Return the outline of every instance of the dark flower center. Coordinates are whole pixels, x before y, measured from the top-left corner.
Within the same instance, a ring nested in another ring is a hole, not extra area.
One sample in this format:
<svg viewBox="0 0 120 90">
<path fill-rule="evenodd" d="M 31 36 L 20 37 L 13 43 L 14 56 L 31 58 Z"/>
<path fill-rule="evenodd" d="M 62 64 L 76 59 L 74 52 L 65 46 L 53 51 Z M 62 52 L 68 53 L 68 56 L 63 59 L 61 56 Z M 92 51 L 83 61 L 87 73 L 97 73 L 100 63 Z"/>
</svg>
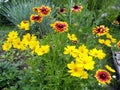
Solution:
<svg viewBox="0 0 120 90">
<path fill-rule="evenodd" d="M 106 79 L 106 75 L 105 74 L 101 74 L 100 77 L 102 79 Z"/>
<path fill-rule="evenodd" d="M 61 10 L 60 8 L 60 12 L 64 12 L 66 10 L 62 8 Z"/>
<path fill-rule="evenodd" d="M 34 15 L 33 20 L 39 20 L 40 18 L 40 16 L 35 16 Z"/>
<path fill-rule="evenodd" d="M 58 28 L 63 28 L 64 27 L 61 23 L 60 25 L 59 23 Z"/>
<path fill-rule="evenodd" d="M 77 6 L 72 7 L 75 9 L 79 9 L 79 7 Z"/>
</svg>

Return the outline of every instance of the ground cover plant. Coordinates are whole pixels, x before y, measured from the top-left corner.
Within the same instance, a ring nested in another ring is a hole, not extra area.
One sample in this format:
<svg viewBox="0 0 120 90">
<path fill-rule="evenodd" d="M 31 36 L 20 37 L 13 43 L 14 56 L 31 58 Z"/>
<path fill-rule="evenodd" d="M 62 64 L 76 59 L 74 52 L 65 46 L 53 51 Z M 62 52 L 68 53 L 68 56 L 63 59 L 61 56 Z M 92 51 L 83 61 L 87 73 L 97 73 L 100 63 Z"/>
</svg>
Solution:
<svg viewBox="0 0 120 90">
<path fill-rule="evenodd" d="M 22 2 L 12 0 L 10 4 L 6 4 L 6 7 L 3 8 L 2 14 L 16 26 L 8 32 L 1 34 L 0 45 L 0 57 L 1 55 L 0 62 L 0 89 L 3 90 L 98 90 L 109 89 L 110 86 L 116 89 L 119 89 L 118 83 L 119 75 L 116 70 L 113 61 L 112 54 L 112 50 L 120 50 L 120 42 L 119 33 L 120 35 L 119 27 L 120 29 L 119 20 L 119 5 L 116 4 L 120 1 L 118 0 L 112 0 L 104 2 L 104 0 L 101 0 L 101 3 L 96 3 L 100 0 L 68 0 L 62 2 L 57 0 L 44 0 L 46 1 L 38 0 L 40 1 L 34 0 L 28 1 L 22 0 Z"/>
</svg>

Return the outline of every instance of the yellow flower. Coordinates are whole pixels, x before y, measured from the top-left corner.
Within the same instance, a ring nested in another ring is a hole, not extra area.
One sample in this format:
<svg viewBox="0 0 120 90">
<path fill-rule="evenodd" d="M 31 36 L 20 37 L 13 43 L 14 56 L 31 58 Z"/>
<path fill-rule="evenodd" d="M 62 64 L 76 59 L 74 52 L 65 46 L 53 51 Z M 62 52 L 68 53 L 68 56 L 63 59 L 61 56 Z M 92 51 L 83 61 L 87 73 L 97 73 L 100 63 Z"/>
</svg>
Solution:
<svg viewBox="0 0 120 90">
<path fill-rule="evenodd" d="M 116 39 L 115 38 L 111 38 L 111 41 L 112 43 L 116 43 Z"/>
<path fill-rule="evenodd" d="M 76 65 L 73 61 L 69 64 L 67 64 L 67 66 L 70 70 L 67 72 L 71 73 L 71 76 L 80 77 L 82 75 L 83 69 L 82 67 L 78 67 L 78 65 Z"/>
<path fill-rule="evenodd" d="M 81 58 L 76 60 L 76 64 L 79 66 L 82 66 L 84 69 L 89 70 L 93 70 L 94 68 L 94 66 L 95 62 L 94 62 L 92 57 L 90 56 L 85 55 L 85 56 Z"/>
<path fill-rule="evenodd" d="M 29 46 L 32 51 L 32 53 L 34 53 L 36 49 L 40 47 L 39 45 L 40 45 L 39 41 L 31 41 L 29 44 Z"/>
<path fill-rule="evenodd" d="M 39 47 L 41 48 L 36 48 L 35 51 L 38 55 L 42 55 L 48 53 L 50 50 L 50 46 L 49 45 L 45 45 L 43 46 Z"/>
<path fill-rule="evenodd" d="M 13 43 L 13 47 L 17 49 L 20 49 L 22 44 L 20 40 L 20 38 L 16 38 L 18 39 L 15 39 Z"/>
<path fill-rule="evenodd" d="M 13 38 L 14 39 L 18 37 L 18 35 L 17 31 L 11 31 L 10 33 L 9 31 L 8 38 Z"/>
<path fill-rule="evenodd" d="M 12 46 L 12 44 L 10 43 L 4 42 L 4 45 L 3 43 L 2 48 L 4 51 L 8 51 Z"/>
<path fill-rule="evenodd" d="M 104 44 L 105 40 L 103 39 L 98 39 L 98 41 L 100 44 Z"/>
<path fill-rule="evenodd" d="M 34 7 L 32 8 L 33 12 L 38 13 L 38 7 Z"/>
<path fill-rule="evenodd" d="M 89 54 L 94 57 L 99 58 L 97 59 L 102 60 L 104 57 L 105 59 L 106 54 L 102 51 L 104 50 L 98 50 L 95 48 L 89 51 L 91 52 Z"/>
<path fill-rule="evenodd" d="M 74 53 L 75 55 L 77 51 L 76 46 L 68 46 L 64 48 L 64 54 L 69 54 L 74 56 Z"/>
<path fill-rule="evenodd" d="M 83 71 L 81 75 L 81 78 L 84 79 L 88 79 L 88 73 L 85 71 Z"/>
<path fill-rule="evenodd" d="M 78 47 L 78 49 L 79 53 L 82 54 L 87 55 L 89 50 L 87 48 L 84 44 Z"/>
<path fill-rule="evenodd" d="M 114 72 L 116 71 L 109 66 L 110 65 L 105 65 L 105 68 L 111 72 L 115 73 Z"/>
<path fill-rule="evenodd" d="M 107 32 L 106 37 L 109 39 L 113 38 L 112 37 L 112 35 L 108 33 Z"/>
<path fill-rule="evenodd" d="M 78 40 L 75 34 L 71 34 L 71 36 L 68 32 L 67 36 L 71 41 L 76 42 L 74 41 L 78 42 Z"/>
<path fill-rule="evenodd" d="M 26 30 L 29 30 L 30 24 L 28 20 L 24 20 L 22 21 L 21 21 L 20 25 L 16 25 L 21 29 Z"/>
<path fill-rule="evenodd" d="M 104 44 L 109 47 L 111 47 L 111 41 L 108 39 L 104 41 Z"/>
</svg>

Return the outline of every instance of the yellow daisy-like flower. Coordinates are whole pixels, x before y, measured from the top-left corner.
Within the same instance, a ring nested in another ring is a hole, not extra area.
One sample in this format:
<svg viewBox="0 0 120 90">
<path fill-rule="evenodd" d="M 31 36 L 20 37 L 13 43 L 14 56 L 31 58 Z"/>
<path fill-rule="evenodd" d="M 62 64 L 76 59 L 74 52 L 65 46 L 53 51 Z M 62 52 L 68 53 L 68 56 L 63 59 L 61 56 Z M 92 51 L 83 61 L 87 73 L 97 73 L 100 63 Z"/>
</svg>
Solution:
<svg viewBox="0 0 120 90">
<path fill-rule="evenodd" d="M 105 40 L 103 39 L 98 39 L 98 41 L 100 44 L 104 44 Z"/>
<path fill-rule="evenodd" d="M 2 44 L 2 49 L 5 51 L 11 50 L 10 49 L 12 46 L 12 44 L 7 42 L 4 42 L 3 46 Z"/>
<path fill-rule="evenodd" d="M 46 6 L 42 5 L 42 6 L 38 8 L 38 14 L 39 12 L 42 16 L 46 16 L 50 14 L 51 10 L 52 9 L 48 6 Z"/>
<path fill-rule="evenodd" d="M 14 39 L 18 37 L 18 32 L 16 31 L 11 31 L 10 33 L 9 31 L 8 38 L 13 38 Z"/>
<path fill-rule="evenodd" d="M 40 42 L 38 41 L 30 41 L 29 46 L 32 51 L 32 53 L 35 53 L 35 50 L 40 47 Z"/>
<path fill-rule="evenodd" d="M 76 5 L 72 7 L 71 10 L 71 11 L 75 13 L 80 12 L 82 11 L 83 7 L 82 5 Z"/>
<path fill-rule="evenodd" d="M 113 24 L 118 25 L 120 24 L 118 20 L 114 20 L 113 23 Z"/>
<path fill-rule="evenodd" d="M 102 60 L 104 57 L 105 59 L 106 54 L 102 51 L 104 50 L 98 50 L 95 48 L 91 50 L 90 50 L 89 54 L 94 57 L 99 58 L 97 59 Z"/>
<path fill-rule="evenodd" d="M 114 74 L 115 70 L 108 65 L 105 65 L 105 68 L 111 72 L 113 72 Z"/>
<path fill-rule="evenodd" d="M 60 33 L 67 31 L 68 31 L 68 26 L 67 22 L 57 21 L 55 22 L 52 24 L 51 23 L 51 27 L 57 32 L 61 32 Z"/>
<path fill-rule="evenodd" d="M 28 20 L 24 20 L 22 21 L 21 21 L 20 25 L 17 25 L 20 29 L 27 30 L 31 29 L 29 28 L 30 26 L 30 24 Z"/>
<path fill-rule="evenodd" d="M 71 36 L 68 32 L 67 36 L 70 40 L 77 43 L 78 41 L 78 40 L 75 34 L 71 34 Z"/>
<path fill-rule="evenodd" d="M 44 17 L 40 14 L 32 14 L 30 17 L 30 19 L 31 23 L 35 23 L 35 22 L 39 23 L 42 22 L 43 18 Z"/>
<path fill-rule="evenodd" d="M 80 77 L 82 75 L 83 69 L 82 67 L 77 67 L 79 66 L 72 61 L 69 65 L 68 63 L 67 66 L 70 70 L 67 72 L 71 73 L 71 76 Z M 86 77 L 87 79 L 87 76 Z"/>
<path fill-rule="evenodd" d="M 111 47 L 111 41 L 108 39 L 104 41 L 104 44 L 109 47 Z"/>
<path fill-rule="evenodd" d="M 78 47 L 78 49 L 79 53 L 82 54 L 87 55 L 89 50 L 87 48 L 84 44 Z"/>
<path fill-rule="evenodd" d="M 101 25 L 99 26 L 95 26 L 97 27 L 93 28 L 93 34 L 96 34 L 98 36 L 102 36 L 108 33 L 109 29 L 110 28 L 103 26 L 105 25 Z"/>
<path fill-rule="evenodd" d="M 105 70 L 100 69 L 96 71 L 95 77 L 99 83 L 104 84 L 109 84 L 111 80 L 111 76 L 110 73 Z"/>
<path fill-rule="evenodd" d="M 49 45 L 46 45 L 42 46 L 40 48 L 36 48 L 35 51 L 39 56 L 40 54 L 40 56 L 49 52 L 50 50 L 50 46 Z"/>
</svg>

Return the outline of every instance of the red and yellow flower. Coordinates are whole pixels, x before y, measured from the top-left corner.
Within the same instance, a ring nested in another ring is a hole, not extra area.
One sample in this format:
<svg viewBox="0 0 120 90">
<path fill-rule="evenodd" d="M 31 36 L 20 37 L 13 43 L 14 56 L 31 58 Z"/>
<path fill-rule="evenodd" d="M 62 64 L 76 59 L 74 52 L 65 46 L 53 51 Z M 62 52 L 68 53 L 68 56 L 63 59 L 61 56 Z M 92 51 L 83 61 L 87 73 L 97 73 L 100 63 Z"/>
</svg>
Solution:
<svg viewBox="0 0 120 90">
<path fill-rule="evenodd" d="M 83 8 L 82 5 L 76 5 L 72 7 L 71 10 L 72 12 L 77 13 L 77 12 L 81 12 Z"/>
<path fill-rule="evenodd" d="M 52 9 L 48 6 L 46 6 L 42 5 L 42 6 L 38 8 L 38 13 L 39 13 L 44 16 L 46 16 L 50 14 L 51 10 Z"/>
<path fill-rule="evenodd" d="M 68 31 L 68 26 L 67 22 L 57 21 L 55 23 L 51 24 L 51 27 L 57 32 L 62 32 L 60 33 L 67 31 Z"/>
<path fill-rule="evenodd" d="M 42 22 L 43 18 L 43 16 L 39 14 L 33 14 L 30 16 L 30 20 L 32 23 L 37 22 L 39 23 Z"/>
<path fill-rule="evenodd" d="M 120 50 L 120 41 L 118 41 L 117 46 Z"/>
<path fill-rule="evenodd" d="M 95 77 L 99 83 L 104 84 L 109 84 L 111 80 L 111 76 L 110 73 L 105 70 L 101 69 L 100 69 L 96 72 Z"/>
<path fill-rule="evenodd" d="M 95 26 L 97 27 L 93 28 L 93 34 L 96 34 L 98 36 L 102 36 L 108 33 L 109 29 L 110 28 L 103 26 L 105 25 L 101 25 L 99 26 Z"/>
</svg>

